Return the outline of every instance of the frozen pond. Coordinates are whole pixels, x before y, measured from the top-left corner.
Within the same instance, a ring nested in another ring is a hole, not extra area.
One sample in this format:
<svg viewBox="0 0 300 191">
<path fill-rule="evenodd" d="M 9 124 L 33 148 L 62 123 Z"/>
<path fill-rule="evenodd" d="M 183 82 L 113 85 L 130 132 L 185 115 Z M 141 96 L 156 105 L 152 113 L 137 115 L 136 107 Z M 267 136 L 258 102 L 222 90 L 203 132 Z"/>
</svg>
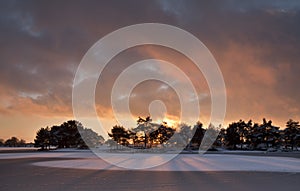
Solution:
<svg viewBox="0 0 300 191">
<path fill-rule="evenodd" d="M 157 166 L 154 164 L 159 164 L 160 161 L 166 159 L 163 157 L 169 157 L 169 154 L 145 154 L 141 153 L 129 154 L 113 154 L 105 153 L 101 156 L 105 158 L 105 161 L 99 158 L 89 151 L 73 152 L 47 152 L 25 153 L 9 153 L 0 155 L 0 159 L 10 159 L 33 158 L 61 158 L 61 160 L 52 160 L 32 163 L 33 165 L 50 167 L 61 168 L 100 170 L 128 170 L 125 168 L 120 168 L 124 166 L 134 166 L 136 165 L 141 166 L 141 164 L 153 164 L 153 168 L 142 169 L 140 170 L 155 171 L 246 171 L 269 172 L 300 172 L 300 159 L 295 158 L 283 157 L 257 156 L 234 155 L 218 154 L 207 154 L 203 155 L 191 154 L 181 154 L 164 164 Z M 113 164 L 118 164 L 118 166 L 112 165 Z"/>
</svg>

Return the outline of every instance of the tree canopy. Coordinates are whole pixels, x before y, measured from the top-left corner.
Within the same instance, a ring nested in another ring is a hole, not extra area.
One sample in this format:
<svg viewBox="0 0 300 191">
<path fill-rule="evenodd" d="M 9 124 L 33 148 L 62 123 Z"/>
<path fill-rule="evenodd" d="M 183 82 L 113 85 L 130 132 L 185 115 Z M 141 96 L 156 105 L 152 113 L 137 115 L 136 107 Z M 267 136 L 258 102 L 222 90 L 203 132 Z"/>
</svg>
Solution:
<svg viewBox="0 0 300 191">
<path fill-rule="evenodd" d="M 36 137 L 34 141 L 34 146 L 42 148 L 40 150 L 50 149 L 50 146 L 54 146 L 58 148 L 83 148 L 94 147 L 104 142 L 104 138 L 92 130 L 90 129 L 84 128 L 80 122 L 74 120 L 70 120 L 58 126 L 53 126 L 50 128 L 48 127 L 39 129 L 37 132 Z M 83 135 L 85 139 L 85 142 L 82 137 Z"/>
<path fill-rule="evenodd" d="M 152 119 L 149 117 L 143 118 L 139 117 L 137 121 L 137 127 L 129 130 L 117 125 L 112 128 L 111 133 L 108 133 L 109 137 L 116 142 L 115 146 L 122 145 L 137 148 L 141 148 L 145 149 L 168 144 L 174 146 L 185 147 L 186 150 L 198 150 L 204 138 L 206 143 L 208 139 L 217 137 L 217 139 L 208 141 L 210 143 L 214 141 L 212 147 L 222 147 L 227 149 L 256 150 L 266 150 L 270 148 L 280 148 L 293 150 L 300 146 L 300 127 L 299 122 L 290 119 L 286 124 L 286 128 L 282 130 L 278 127 L 274 126 L 271 120 L 263 119 L 261 124 L 255 123 L 251 120 L 247 121 L 241 120 L 231 123 L 226 129 L 220 127 L 216 128 L 211 123 L 208 128 L 204 128 L 202 122 L 197 122 L 192 128 L 190 125 L 183 123 L 179 124 L 177 128 L 169 127 L 165 123 L 159 124 L 152 123 Z M 212 145 L 201 145 L 205 148 Z"/>
<path fill-rule="evenodd" d="M 117 144 L 136 148 L 151 148 L 155 146 L 162 145 L 168 141 L 173 135 L 175 131 L 175 129 L 171 127 L 168 127 L 166 123 L 159 124 L 153 123 L 152 124 L 152 120 L 149 116 L 144 119 L 144 118 L 139 117 L 137 121 L 137 127 L 130 130 L 126 130 L 124 127 L 120 126 L 117 125 L 112 128 L 111 133 L 108 133 L 109 137 L 111 137 Z"/>
<path fill-rule="evenodd" d="M 138 117 L 136 128 L 126 129 L 122 126 L 118 125 L 113 126 L 108 135 L 110 139 L 106 141 L 112 146 L 125 146 L 135 148 L 147 149 L 157 147 L 173 146 L 183 148 L 187 150 L 198 150 L 202 144 L 203 140 L 218 135 L 212 147 L 222 147 L 227 149 L 256 150 L 266 150 L 270 148 L 289 150 L 297 150 L 300 145 L 300 123 L 291 119 L 287 121 L 285 130 L 275 126 L 272 121 L 264 118 L 261 123 L 256 123 L 251 120 L 247 121 L 241 120 L 229 124 L 227 128 L 215 127 L 210 124 L 208 128 L 204 128 L 202 122 L 197 122 L 193 127 L 184 123 L 179 124 L 175 127 L 170 127 L 164 122 L 159 124 L 153 122 L 149 115 L 147 118 Z M 96 133 L 92 129 L 84 128 L 80 122 L 74 120 L 70 120 L 58 126 L 44 127 L 38 130 L 34 142 L 34 146 L 38 147 L 42 150 L 48 149 L 52 146 L 59 148 L 82 148 L 95 147 L 104 143 L 104 138 Z M 12 147 L 21 146 L 26 146 L 26 142 L 22 139 L 19 140 L 16 136 L 5 141 L 0 138 L 0 146 L 8 146 Z M 209 133 L 215 134 L 213 136 L 207 135 Z M 85 137 L 84 141 L 82 136 Z"/>
</svg>

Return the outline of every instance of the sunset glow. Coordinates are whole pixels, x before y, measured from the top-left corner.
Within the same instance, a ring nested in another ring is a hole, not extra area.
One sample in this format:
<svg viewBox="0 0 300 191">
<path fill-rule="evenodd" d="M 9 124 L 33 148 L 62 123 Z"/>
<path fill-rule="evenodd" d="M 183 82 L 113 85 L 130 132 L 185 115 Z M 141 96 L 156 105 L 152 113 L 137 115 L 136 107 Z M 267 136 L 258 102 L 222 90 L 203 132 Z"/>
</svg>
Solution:
<svg viewBox="0 0 300 191">
<path fill-rule="evenodd" d="M 300 18 L 300 4 L 283 1 L 265 3 L 257 0 L 248 3 L 231 1 L 202 3 L 197 1 L 187 3 L 180 1 L 123 1 L 79 3 L 43 2 L 4 1 L 0 3 L 0 36 L 1 40 L 0 67 L 0 138 L 5 139 L 16 136 L 29 142 L 33 141 L 37 130 L 42 127 L 58 125 L 67 120 L 74 119 L 72 104 L 72 89 L 76 71 L 86 52 L 100 39 L 111 32 L 123 27 L 140 23 L 162 23 L 178 27 L 191 33 L 205 44 L 216 60 L 222 73 L 226 87 L 227 103 L 226 115 L 223 127 L 240 119 L 261 122 L 264 117 L 273 121 L 274 125 L 284 127 L 288 119 L 300 120 L 300 90 L 299 86 L 300 58 L 299 54 L 300 46 L 299 24 Z M 114 57 L 104 69 L 104 73 L 99 77 L 95 93 L 95 106 L 98 117 L 104 120 L 103 127 L 107 131 L 118 122 L 112 109 L 111 94 L 113 86 L 119 75 L 131 65 L 139 61 L 149 59 L 160 59 L 173 64 L 181 70 L 191 81 L 199 98 L 191 96 L 184 101 L 198 101 L 200 108 L 200 120 L 206 128 L 210 124 L 211 106 L 211 91 L 205 76 L 188 57 L 173 49 L 155 45 L 145 45 L 127 49 Z M 137 116 L 145 117 L 151 114 L 151 103 L 159 99 L 164 105 L 158 105 L 160 116 L 152 116 L 154 121 L 165 122 L 171 127 L 183 121 L 193 126 L 198 120 L 179 121 L 181 110 L 178 96 L 171 86 L 160 81 L 148 80 L 139 84 L 133 89 L 129 98 L 130 113 L 119 111 L 125 122 L 126 128 L 135 128 Z M 185 86 L 184 75 L 169 69 L 165 63 L 155 67 L 143 67 L 138 69 L 136 75 L 143 72 L 160 72 L 175 83 Z M 87 111 L 83 125 L 98 130 L 100 125 L 91 121 Z M 128 97 L 122 95 L 117 95 L 120 103 Z"/>
</svg>

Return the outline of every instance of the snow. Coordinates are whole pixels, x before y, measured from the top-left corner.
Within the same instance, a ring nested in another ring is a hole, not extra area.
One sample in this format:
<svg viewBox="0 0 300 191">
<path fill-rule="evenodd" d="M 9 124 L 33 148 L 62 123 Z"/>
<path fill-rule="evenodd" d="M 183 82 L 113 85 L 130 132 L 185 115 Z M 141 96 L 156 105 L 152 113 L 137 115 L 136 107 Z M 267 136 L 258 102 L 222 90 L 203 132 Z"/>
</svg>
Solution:
<svg viewBox="0 0 300 191">
<path fill-rule="evenodd" d="M 13 159 L 32 158 L 98 158 L 91 152 L 93 151 L 86 150 L 74 151 L 74 149 L 72 150 L 57 150 L 53 151 L 37 152 L 19 153 L 1 153 L 0 156 L 0 160 L 3 159 Z"/>
<path fill-rule="evenodd" d="M 155 164 L 160 164 L 161 161 L 165 161 L 172 156 L 171 155 L 165 154 L 145 154 L 141 153 L 129 154 L 118 154 L 116 153 L 112 154 L 106 153 L 100 156 L 105 157 L 105 160 L 118 165 L 118 166 L 113 165 L 95 156 L 91 151 L 77 152 L 68 151 L 70 152 L 47 152 L 25 153 L 14 153 L 0 154 L 0 159 L 30 158 L 34 157 L 43 158 L 61 158 L 61 160 L 54 160 L 32 163 L 33 165 L 40 166 L 60 168 L 85 169 L 98 170 L 127 170 L 121 167 L 143 166 L 144 164 L 148 164 L 145 166 L 154 166 L 153 168 L 143 169 L 140 170 L 155 171 L 248 171 L 271 172 L 300 172 L 300 160 L 295 158 L 281 157 L 244 156 L 242 155 L 210 154 L 201 155 L 193 154 L 181 154 L 164 164 L 156 167 Z"/>
<path fill-rule="evenodd" d="M 0 147 L 0 151 L 16 150 L 37 150 L 37 148 L 31 147 Z"/>
</svg>

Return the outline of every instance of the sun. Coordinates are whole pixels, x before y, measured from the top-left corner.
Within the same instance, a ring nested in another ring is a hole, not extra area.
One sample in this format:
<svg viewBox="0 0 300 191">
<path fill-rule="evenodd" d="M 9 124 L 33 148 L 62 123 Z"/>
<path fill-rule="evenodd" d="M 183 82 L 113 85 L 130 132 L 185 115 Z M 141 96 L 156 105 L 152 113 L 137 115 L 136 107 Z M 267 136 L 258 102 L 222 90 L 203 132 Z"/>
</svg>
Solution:
<svg viewBox="0 0 300 191">
<path fill-rule="evenodd" d="M 172 119 L 166 117 L 166 118 L 163 119 L 163 122 L 166 122 L 168 126 L 174 127 L 178 122 L 176 120 Z"/>
</svg>

